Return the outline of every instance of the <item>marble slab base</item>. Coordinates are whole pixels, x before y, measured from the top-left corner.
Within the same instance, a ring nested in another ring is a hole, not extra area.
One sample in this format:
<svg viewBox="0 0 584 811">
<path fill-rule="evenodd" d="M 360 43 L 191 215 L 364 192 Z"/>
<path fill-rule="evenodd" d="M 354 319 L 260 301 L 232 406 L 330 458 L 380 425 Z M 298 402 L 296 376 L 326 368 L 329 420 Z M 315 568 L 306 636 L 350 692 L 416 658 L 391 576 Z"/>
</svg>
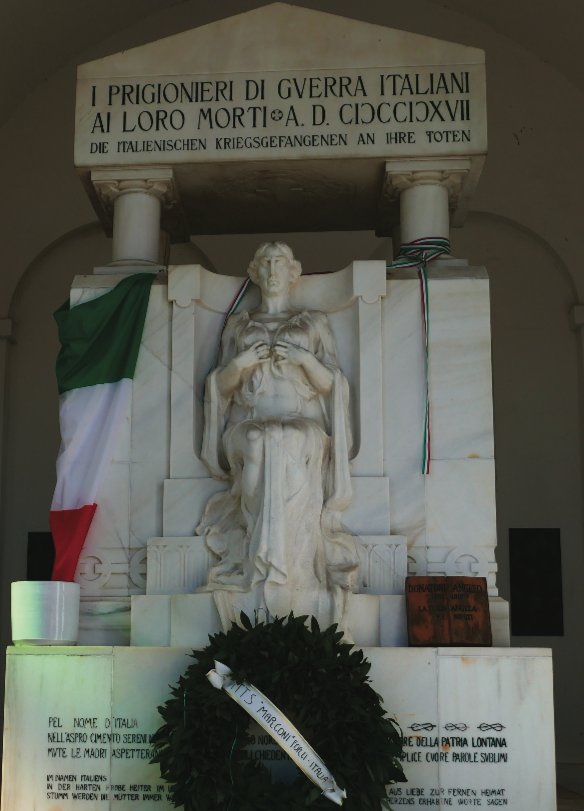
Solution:
<svg viewBox="0 0 584 811">
<path fill-rule="evenodd" d="M 208 644 L 208 635 L 221 631 L 221 623 L 211 593 L 200 594 L 148 595 L 132 597 L 132 625 L 131 646 L 174 646 L 203 647 Z M 377 595 L 359 594 L 352 597 L 349 618 L 349 624 L 356 644 L 360 646 L 407 646 L 405 595 Z"/>
<path fill-rule="evenodd" d="M 21 647 L 8 649 L 2 811 L 69 811 L 73 809 L 88 811 L 171 811 L 172 805 L 157 765 L 150 765 L 149 739 L 161 722 L 156 708 L 167 700 L 171 688 L 191 662 L 190 647 L 175 647 Z M 507 807 L 516 811 L 552 811 L 556 810 L 551 652 L 545 649 L 391 648 L 370 647 L 363 650 L 371 664 L 372 687 L 382 696 L 387 712 L 398 720 L 404 735 L 404 770 L 409 782 L 390 787 L 391 808 Z"/>
<path fill-rule="evenodd" d="M 208 635 L 221 631 L 221 625 L 211 592 L 198 594 L 152 595 L 138 595 L 131 598 L 132 625 L 131 646 L 175 646 L 204 647 L 208 642 Z M 362 647 L 406 647 L 407 643 L 405 596 L 393 594 L 386 595 L 354 594 L 351 601 L 349 617 L 349 624 L 355 643 Z M 510 646 L 508 603 L 500 598 L 490 598 L 493 644 L 500 647 Z"/>
<path fill-rule="evenodd" d="M 122 646 L 130 644 L 131 626 L 130 597 L 107 600 L 80 600 L 80 611 L 78 645 L 87 646 L 98 646 L 109 645 Z"/>
</svg>

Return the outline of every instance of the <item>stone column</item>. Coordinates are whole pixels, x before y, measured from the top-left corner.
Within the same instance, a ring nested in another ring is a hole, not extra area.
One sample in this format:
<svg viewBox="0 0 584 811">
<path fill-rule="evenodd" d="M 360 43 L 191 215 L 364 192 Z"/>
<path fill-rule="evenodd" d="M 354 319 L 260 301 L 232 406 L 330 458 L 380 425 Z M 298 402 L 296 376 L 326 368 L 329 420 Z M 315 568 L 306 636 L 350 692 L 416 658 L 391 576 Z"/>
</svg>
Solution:
<svg viewBox="0 0 584 811">
<path fill-rule="evenodd" d="M 102 205 L 105 217 L 113 235 L 113 244 L 111 268 L 119 267 L 128 273 L 131 266 L 138 270 L 146 268 L 156 269 L 160 267 L 160 244 L 161 222 L 164 215 L 166 229 L 172 228 L 176 220 L 181 220 L 180 204 L 172 169 L 152 169 L 99 170 L 92 172 L 92 182 Z"/>
<path fill-rule="evenodd" d="M 156 264 L 158 259 L 160 238 L 161 195 L 156 193 L 156 186 L 150 188 L 145 181 L 121 181 L 114 202 L 112 264 Z"/>
<path fill-rule="evenodd" d="M 449 238 L 450 231 L 449 216 L 449 187 L 451 187 L 451 177 L 443 179 L 444 172 L 434 171 L 420 171 L 411 173 L 409 177 L 401 177 L 400 210 L 400 227 L 402 243 L 407 243 L 423 237 L 440 237 Z"/>
<path fill-rule="evenodd" d="M 421 238 L 440 237 L 449 239 L 451 220 L 461 219 L 464 215 L 464 198 L 462 191 L 469 173 L 468 162 L 443 160 L 439 161 L 425 160 L 386 162 L 386 177 L 382 200 L 381 213 L 385 220 L 384 228 L 392 233 L 395 254 L 399 248 L 399 244 L 405 244 Z"/>
</svg>

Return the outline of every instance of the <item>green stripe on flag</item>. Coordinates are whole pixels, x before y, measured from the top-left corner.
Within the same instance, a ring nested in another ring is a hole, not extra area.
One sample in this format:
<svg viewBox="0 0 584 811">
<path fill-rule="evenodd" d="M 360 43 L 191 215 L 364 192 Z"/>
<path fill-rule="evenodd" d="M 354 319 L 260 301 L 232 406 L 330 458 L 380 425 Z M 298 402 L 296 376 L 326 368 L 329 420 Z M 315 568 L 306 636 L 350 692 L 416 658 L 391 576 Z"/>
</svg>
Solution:
<svg viewBox="0 0 584 811">
<path fill-rule="evenodd" d="M 103 383 L 113 383 L 125 378 L 133 378 L 144 327 L 151 287 L 155 273 L 140 273 L 129 276 L 121 281 L 109 292 L 97 298 L 71 308 L 68 299 L 54 314 L 61 346 L 56 365 L 56 371 L 59 394 L 75 389 Z"/>
</svg>

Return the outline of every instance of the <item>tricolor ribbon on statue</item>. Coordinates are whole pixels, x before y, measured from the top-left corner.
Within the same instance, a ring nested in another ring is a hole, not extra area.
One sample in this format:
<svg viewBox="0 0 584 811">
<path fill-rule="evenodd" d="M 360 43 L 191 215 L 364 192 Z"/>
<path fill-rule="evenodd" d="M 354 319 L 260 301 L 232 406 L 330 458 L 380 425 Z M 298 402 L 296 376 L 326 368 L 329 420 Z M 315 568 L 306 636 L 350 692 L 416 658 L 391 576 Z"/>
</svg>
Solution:
<svg viewBox="0 0 584 811">
<path fill-rule="evenodd" d="M 221 342 L 229 317 L 234 313 L 241 302 L 252 280 L 248 277 L 242 284 L 227 311 L 223 320 L 219 336 L 219 340 L 213 361 L 208 373 L 209 373 L 217 366 L 221 352 Z M 202 401 L 204 404 L 204 391 L 203 389 Z"/>
<path fill-rule="evenodd" d="M 425 381 L 426 395 L 424 425 L 423 463 L 422 472 L 427 475 L 430 470 L 430 417 L 428 379 L 429 341 L 429 315 L 428 282 L 426 270 L 426 263 L 450 252 L 450 242 L 447 238 L 435 237 L 433 238 L 422 238 L 402 245 L 397 256 L 392 263 L 388 265 L 388 269 L 416 267 L 419 275 L 421 291 L 422 314 L 424 329 L 425 351 Z"/>
<path fill-rule="evenodd" d="M 223 690 L 246 711 L 256 721 L 261 725 L 282 748 L 311 781 L 321 788 L 323 795 L 336 804 L 342 805 L 347 792 L 339 787 L 324 763 L 300 733 L 271 701 L 251 684 L 244 682 L 237 684 L 231 677 L 231 668 L 215 660 L 215 668 L 206 674 L 211 685 L 217 689 Z"/>
</svg>

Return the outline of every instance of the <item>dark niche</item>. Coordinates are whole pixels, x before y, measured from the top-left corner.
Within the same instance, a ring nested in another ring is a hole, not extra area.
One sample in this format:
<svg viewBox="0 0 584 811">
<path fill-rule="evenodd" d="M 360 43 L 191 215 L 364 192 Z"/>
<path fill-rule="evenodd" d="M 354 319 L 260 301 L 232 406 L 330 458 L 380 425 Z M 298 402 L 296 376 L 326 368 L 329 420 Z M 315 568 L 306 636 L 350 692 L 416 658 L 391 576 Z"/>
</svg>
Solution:
<svg viewBox="0 0 584 811">
<path fill-rule="evenodd" d="M 509 535 L 511 632 L 513 636 L 564 636 L 561 558 L 560 528 L 510 528 Z"/>
</svg>

